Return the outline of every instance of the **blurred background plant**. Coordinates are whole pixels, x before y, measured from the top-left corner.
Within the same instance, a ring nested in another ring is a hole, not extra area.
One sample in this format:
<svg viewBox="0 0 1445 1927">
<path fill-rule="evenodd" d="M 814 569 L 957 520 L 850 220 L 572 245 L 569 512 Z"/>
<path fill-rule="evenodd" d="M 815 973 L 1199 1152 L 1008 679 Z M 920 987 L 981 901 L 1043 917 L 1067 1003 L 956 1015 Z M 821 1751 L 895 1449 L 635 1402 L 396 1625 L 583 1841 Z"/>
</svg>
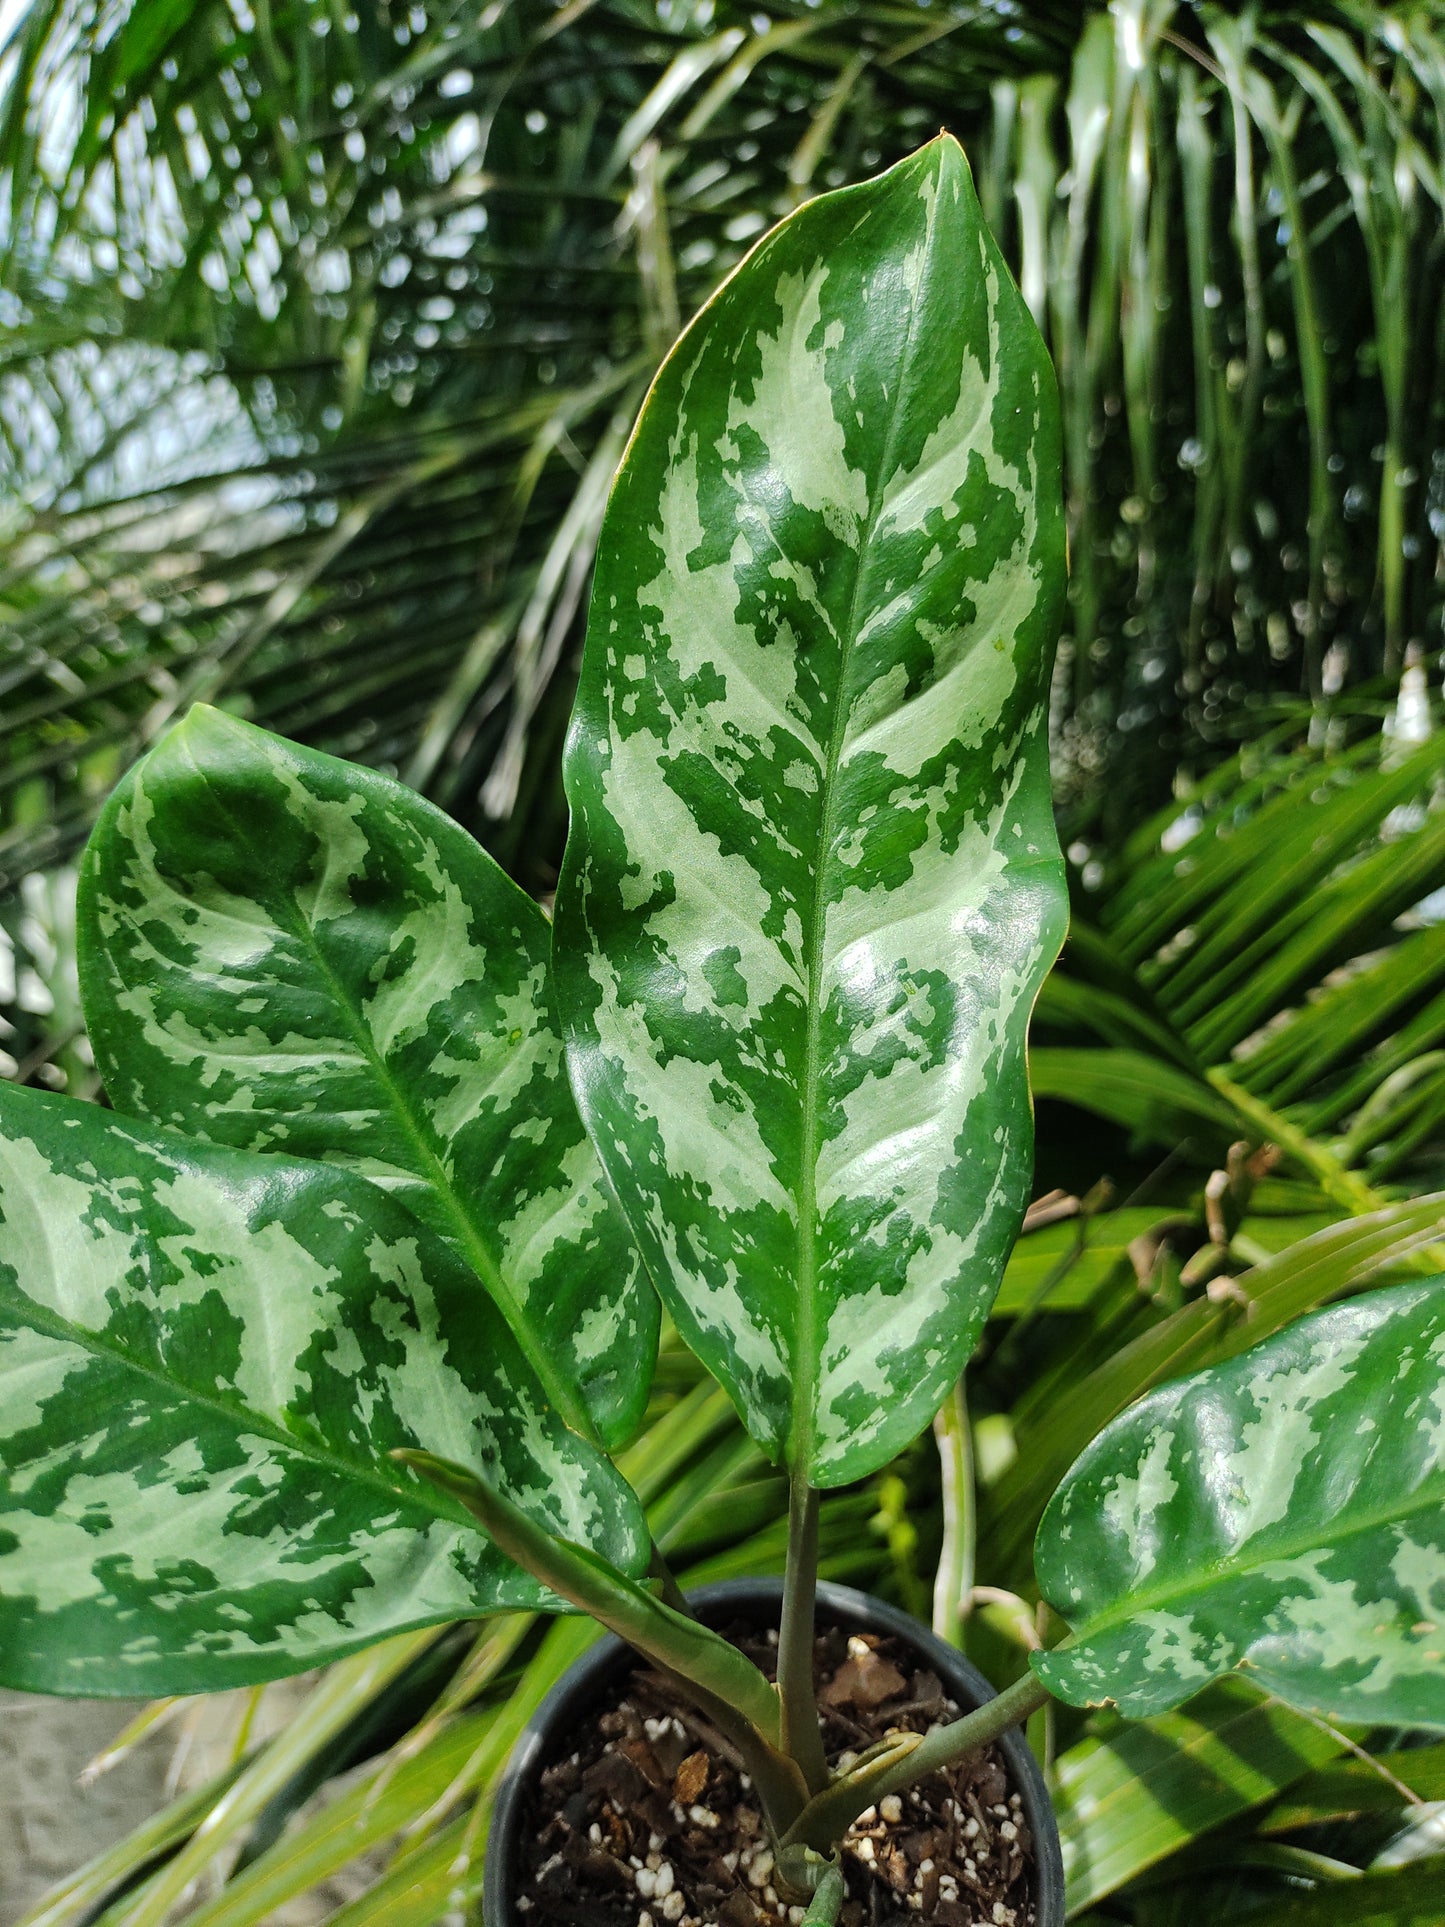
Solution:
<svg viewBox="0 0 1445 1927">
<path fill-rule="evenodd" d="M 1075 933 L 1038 1009 L 1039 1197 L 1010 1269 L 988 1349 L 930 1444 L 824 1509 L 828 1570 L 899 1596 L 936 1620 L 1002 1681 L 1037 1634 L 1026 1551 L 1051 1486 L 1096 1425 L 1160 1377 L 1209 1360 L 1327 1298 L 1439 1263 L 1445 1247 L 1445 735 L 1437 727 L 1445 523 L 1445 8 L 918 0 L 12 0 L 0 103 L 0 742 L 0 1069 L 83 1097 L 97 1094 L 74 991 L 71 860 L 113 779 L 194 698 L 399 774 L 460 818 L 535 893 L 551 888 L 565 824 L 558 770 L 605 487 L 650 374 L 685 319 L 767 225 L 811 193 L 877 171 L 945 124 L 966 143 L 985 204 L 1058 363 L 1065 428 L 1073 594 L 1052 700 L 1057 797 L 1076 897 Z M 29 1916 L 33 1923 L 275 1922 L 432 1923 L 474 1908 L 491 1785 L 517 1723 L 585 1634 L 510 1620 L 402 1642 L 327 1674 L 272 1739 L 248 1694 L 221 1711 L 223 1767 Z M 1445 1748 L 1315 1726 L 1234 1684 L 1141 1729 L 1067 1719 L 1034 1735 L 1054 1761 L 1077 1916 L 1144 1927 L 1231 1920 L 1442 1922 Z M 701 1578 L 781 1558 L 780 1488 L 686 1356 L 669 1349 L 636 1465 L 670 1555 Z M 362 1897 L 339 1903 L 327 1883 L 348 1867 Z"/>
</svg>

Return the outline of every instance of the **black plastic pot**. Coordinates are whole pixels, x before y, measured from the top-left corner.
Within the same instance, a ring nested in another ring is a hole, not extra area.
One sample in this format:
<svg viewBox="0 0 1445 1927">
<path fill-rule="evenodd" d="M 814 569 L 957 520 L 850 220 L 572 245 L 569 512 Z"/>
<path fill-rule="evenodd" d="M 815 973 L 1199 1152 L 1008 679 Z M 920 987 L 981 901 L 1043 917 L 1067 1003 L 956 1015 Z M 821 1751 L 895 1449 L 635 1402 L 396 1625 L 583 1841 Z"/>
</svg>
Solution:
<svg viewBox="0 0 1445 1927">
<path fill-rule="evenodd" d="M 528 1796 L 544 1766 L 570 1751 L 576 1730 L 638 1660 L 634 1651 L 610 1635 L 588 1651 L 550 1692 L 517 1742 L 495 1802 L 487 1845 L 483 1901 L 483 1927 L 521 1927 L 525 1917 L 514 1908 L 524 1812 Z M 830 1584 L 818 1585 L 818 1620 L 850 1632 L 890 1634 L 911 1648 L 943 1682 L 949 1696 L 966 1712 L 994 1696 L 994 1689 L 976 1668 L 909 1615 L 860 1591 Z M 1006 1732 L 998 1744 L 1014 1786 L 1019 1793 L 1035 1845 L 1035 1903 L 1038 1927 L 1064 1927 L 1064 1878 L 1058 1831 L 1042 1772 L 1018 1728 Z M 756 1615 L 762 1625 L 778 1623 L 783 1585 L 777 1578 L 726 1582 L 700 1589 L 690 1597 L 694 1608 L 706 1622 Z"/>
</svg>

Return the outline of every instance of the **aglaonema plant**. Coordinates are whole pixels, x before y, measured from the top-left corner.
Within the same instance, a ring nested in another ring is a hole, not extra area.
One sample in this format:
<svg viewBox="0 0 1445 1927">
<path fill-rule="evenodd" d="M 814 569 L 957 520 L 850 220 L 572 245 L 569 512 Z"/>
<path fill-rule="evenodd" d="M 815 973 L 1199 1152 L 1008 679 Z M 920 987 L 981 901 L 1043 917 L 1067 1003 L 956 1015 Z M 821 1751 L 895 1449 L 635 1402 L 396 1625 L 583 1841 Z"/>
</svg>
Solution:
<svg viewBox="0 0 1445 1927">
<path fill-rule="evenodd" d="M 785 1886 L 837 1912 L 837 1845 L 862 1809 L 994 1740 L 1047 1697 L 1152 1715 L 1237 1667 L 1292 1705 L 1351 1720 L 1445 1729 L 1445 1285 L 1417 1281 L 1328 1309 L 1135 1405 L 1084 1452 L 1042 1520 L 1036 1574 L 1069 1632 L 997 1699 L 926 1734 L 894 1732 L 842 1768 L 825 1758 L 811 1666 L 819 1493 L 873 1473 L 928 1425 L 977 1344 L 1027 1200 L 1033 1146 L 1025 1029 L 1067 917 L 1048 783 L 1045 704 L 1065 585 L 1056 398 L 1045 349 L 981 219 L 961 150 L 943 137 L 875 181 L 814 200 L 766 237 L 685 332 L 656 380 L 617 477 L 604 527 L 565 779 L 573 815 L 553 926 L 458 826 L 396 783 L 198 707 L 122 782 L 85 854 L 80 912 L 84 1006 L 113 1111 L 7 1087 L 0 1154 L 0 1675 L 26 1690 L 124 1695 L 207 1691 L 309 1668 L 402 1629 L 523 1606 L 589 1612 L 682 1683 L 751 1772 Z M 789 1546 L 776 1683 L 688 1611 L 611 1456 L 640 1422 L 655 1353 L 659 1299 L 791 1483 Z"/>
</svg>

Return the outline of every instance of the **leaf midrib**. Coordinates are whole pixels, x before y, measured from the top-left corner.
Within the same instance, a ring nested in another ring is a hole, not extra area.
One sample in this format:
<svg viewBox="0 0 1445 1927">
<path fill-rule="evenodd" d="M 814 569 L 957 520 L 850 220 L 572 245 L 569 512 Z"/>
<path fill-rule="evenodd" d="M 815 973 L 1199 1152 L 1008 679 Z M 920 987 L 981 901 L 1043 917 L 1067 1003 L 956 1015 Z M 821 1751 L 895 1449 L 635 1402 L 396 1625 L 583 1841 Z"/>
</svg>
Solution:
<svg viewBox="0 0 1445 1927">
<path fill-rule="evenodd" d="M 1114 1630 L 1146 1611 L 1178 1602 L 1191 1594 L 1207 1592 L 1212 1582 L 1223 1584 L 1256 1574 L 1269 1565 L 1300 1559 L 1313 1552 L 1334 1552 L 1354 1537 L 1398 1524 L 1423 1512 L 1440 1510 L 1445 1494 L 1445 1467 L 1437 1466 L 1430 1477 L 1443 1489 L 1425 1494 L 1400 1507 L 1377 1510 L 1333 1536 L 1313 1532 L 1271 1549 L 1267 1554 L 1236 1560 L 1222 1559 L 1200 1572 L 1193 1570 L 1188 1580 L 1129 1593 L 1129 1605 L 1112 1608 L 1087 1622 L 1075 1635 L 1081 1640 Z"/>
<path fill-rule="evenodd" d="M 860 611 L 869 550 L 885 505 L 885 496 L 926 279 L 932 261 L 938 205 L 943 190 L 941 177 L 928 209 L 919 276 L 898 368 L 898 377 L 878 469 L 876 491 L 859 541 L 858 562 L 846 620 L 839 635 L 837 697 L 826 749 L 822 785 L 823 806 L 818 838 L 808 944 L 807 1008 L 802 1099 L 803 1126 L 798 1229 L 798 1312 L 792 1368 L 793 1392 L 794 1476 L 804 1478 L 812 1470 L 818 1447 L 816 1405 L 821 1363 L 817 1329 L 816 1169 L 819 1152 L 818 1096 L 821 1077 L 821 1002 L 828 856 L 836 830 L 837 778 L 847 731 L 848 709 L 845 698 L 851 657 L 861 628 Z"/>
<path fill-rule="evenodd" d="M 600 1450 L 604 1449 L 587 1410 L 560 1378 L 529 1317 L 450 1182 L 445 1165 L 430 1140 L 323 951 L 313 926 L 285 891 L 281 894 L 294 913 L 285 920 L 310 957 L 357 1049 L 381 1087 L 389 1107 L 422 1167 L 420 1174 L 454 1226 L 467 1259 L 501 1310 L 549 1400 L 570 1428 Z M 242 843 L 252 849 L 262 876 L 266 876 L 265 853 L 257 849 L 246 825 L 233 816 L 195 757 L 190 758 L 199 780 L 211 792 L 213 806 Z"/>
</svg>

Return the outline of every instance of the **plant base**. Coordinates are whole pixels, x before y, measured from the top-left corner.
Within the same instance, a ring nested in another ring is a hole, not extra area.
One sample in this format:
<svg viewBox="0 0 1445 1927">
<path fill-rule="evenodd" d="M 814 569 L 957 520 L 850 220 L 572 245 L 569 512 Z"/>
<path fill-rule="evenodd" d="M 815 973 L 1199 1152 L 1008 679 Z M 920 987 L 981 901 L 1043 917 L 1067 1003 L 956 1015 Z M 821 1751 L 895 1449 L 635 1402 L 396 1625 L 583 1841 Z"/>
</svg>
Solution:
<svg viewBox="0 0 1445 1927">
<path fill-rule="evenodd" d="M 760 1817 L 726 1745 L 669 1685 L 617 1641 L 608 1639 L 587 1655 L 557 1687 L 520 1741 L 495 1809 L 486 1866 L 485 1927 L 739 1927 L 780 1927 L 803 1916 L 793 1897 L 779 1894 Z M 844 1844 L 847 1886 L 840 1927 L 890 1927 L 923 1920 L 944 1927 L 1063 1927 L 1063 1887 L 1057 1833 L 1040 1773 L 1020 1734 L 1014 1731 L 979 1759 L 923 1783 L 861 1819 Z M 818 1598 L 818 1680 L 829 1753 L 860 1752 L 891 1727 L 925 1728 L 974 1707 L 992 1694 L 981 1675 L 909 1617 L 858 1592 L 824 1585 Z M 777 1581 L 746 1581 L 705 1589 L 692 1601 L 705 1619 L 738 1640 L 767 1671 L 774 1650 L 782 1587 Z"/>
</svg>

